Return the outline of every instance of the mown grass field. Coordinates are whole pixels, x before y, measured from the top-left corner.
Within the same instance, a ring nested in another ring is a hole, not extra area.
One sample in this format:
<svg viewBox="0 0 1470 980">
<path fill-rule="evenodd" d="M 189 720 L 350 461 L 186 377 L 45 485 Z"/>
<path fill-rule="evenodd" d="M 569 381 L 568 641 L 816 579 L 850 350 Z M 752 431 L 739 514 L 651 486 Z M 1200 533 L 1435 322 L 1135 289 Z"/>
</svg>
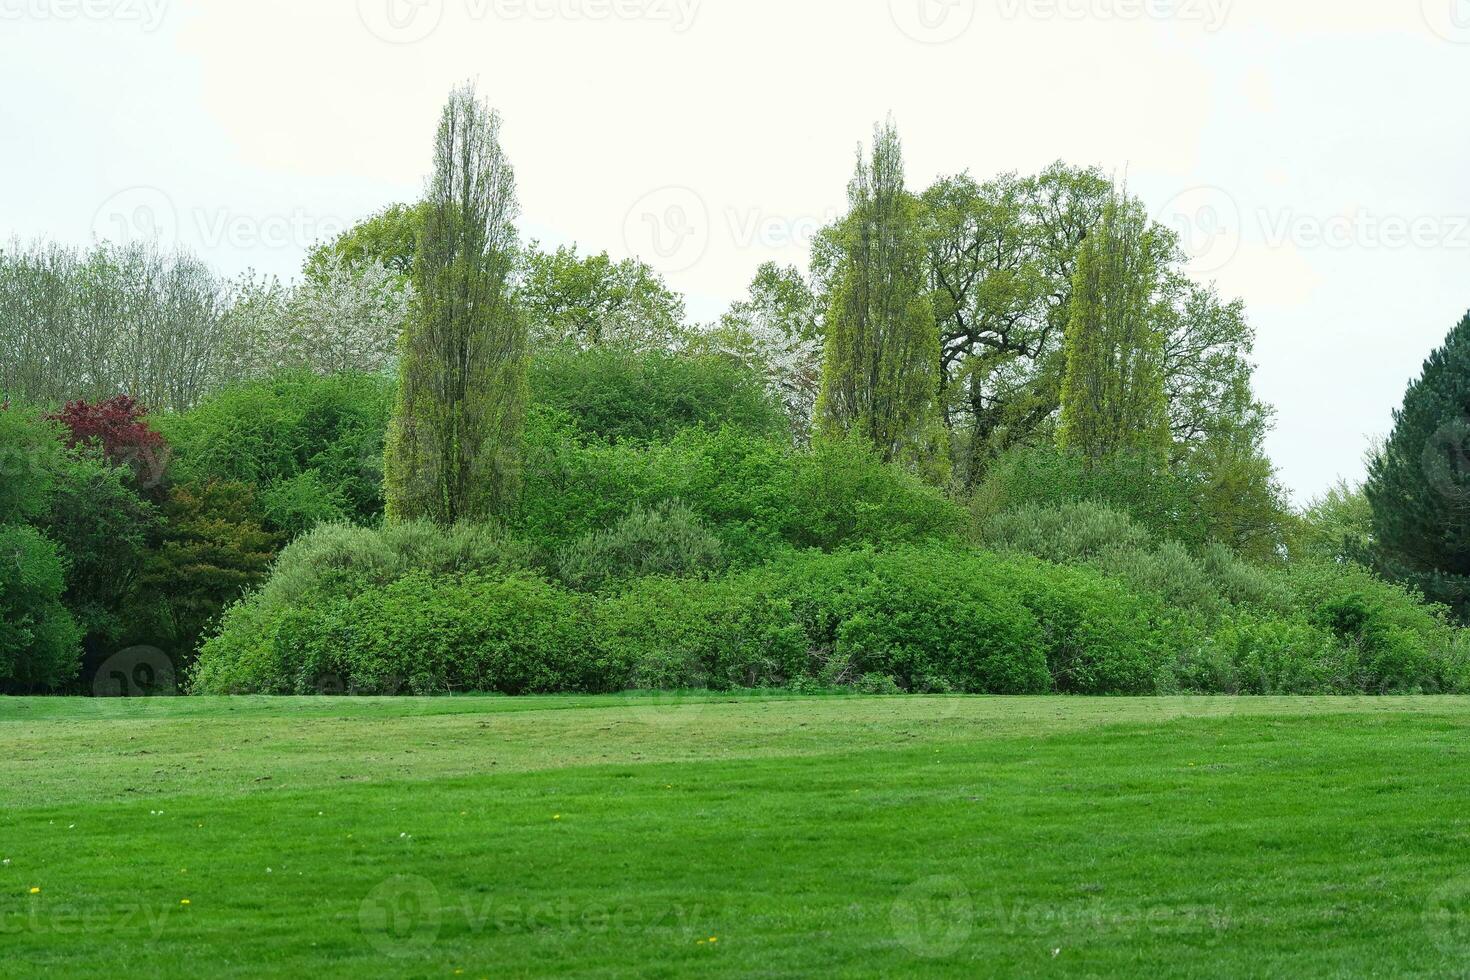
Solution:
<svg viewBox="0 0 1470 980">
<path fill-rule="evenodd" d="M 837 975 L 1456 976 L 1470 975 L 1470 700 L 1144 700 L 712 697 L 687 699 L 314 699 L 0 700 L 0 972 L 15 976 L 783 976 Z"/>
</svg>

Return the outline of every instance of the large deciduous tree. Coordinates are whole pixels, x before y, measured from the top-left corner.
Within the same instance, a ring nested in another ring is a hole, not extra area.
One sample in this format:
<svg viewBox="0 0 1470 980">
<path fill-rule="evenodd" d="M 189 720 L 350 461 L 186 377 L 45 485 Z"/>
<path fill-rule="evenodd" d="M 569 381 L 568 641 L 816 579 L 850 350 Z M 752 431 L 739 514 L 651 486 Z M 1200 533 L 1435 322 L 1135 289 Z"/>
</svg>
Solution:
<svg viewBox="0 0 1470 980">
<path fill-rule="evenodd" d="M 684 301 L 679 295 L 670 290 L 657 273 L 635 258 L 614 262 L 606 252 L 581 258 L 574 247 L 562 247 L 546 253 L 533 245 L 526 256 L 519 296 L 536 343 L 579 347 L 618 346 L 634 350 L 669 349 L 679 346 L 684 334 Z"/>
<path fill-rule="evenodd" d="M 1421 376 L 1409 386 L 1390 438 L 1372 461 L 1365 492 L 1373 512 L 1372 531 L 1381 568 L 1389 576 L 1419 588 L 1429 598 L 1452 606 L 1463 619 L 1470 610 L 1470 318 L 1468 314 L 1426 361 Z"/>
<path fill-rule="evenodd" d="M 519 480 L 519 441 L 526 395 L 526 327 L 514 303 L 511 285 L 515 262 L 517 209 L 514 174 L 500 144 L 501 119 L 468 85 L 453 92 L 442 114 L 436 142 L 434 174 L 430 180 L 414 263 L 415 311 L 402 342 L 399 400 L 390 430 L 386 459 L 387 508 L 389 519 L 427 518 L 443 524 L 488 518 L 502 512 L 513 499 Z"/>
<path fill-rule="evenodd" d="M 892 121 L 877 128 L 870 161 L 861 157 L 849 189 L 849 213 L 834 230 L 836 257 L 832 276 L 822 386 L 817 412 L 823 432 L 857 434 L 869 440 L 886 460 L 918 464 L 937 476 L 943 454 L 937 410 L 939 339 L 926 280 L 925 249 L 917 200 L 905 189 L 901 145 Z"/>
</svg>

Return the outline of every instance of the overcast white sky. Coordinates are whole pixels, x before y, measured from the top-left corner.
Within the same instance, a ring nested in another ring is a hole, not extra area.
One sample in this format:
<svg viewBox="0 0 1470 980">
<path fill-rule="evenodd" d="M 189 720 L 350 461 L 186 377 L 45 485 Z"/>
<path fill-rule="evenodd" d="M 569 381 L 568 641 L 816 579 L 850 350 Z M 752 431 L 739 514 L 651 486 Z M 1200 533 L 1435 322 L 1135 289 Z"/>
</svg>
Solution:
<svg viewBox="0 0 1470 980">
<path fill-rule="evenodd" d="M 910 185 L 918 191 L 943 172 L 1035 171 L 1058 158 L 1123 174 L 1159 217 L 1185 231 L 1200 276 L 1245 299 L 1258 335 L 1258 388 L 1280 411 L 1271 454 L 1300 500 L 1344 476 L 1358 478 L 1367 437 L 1386 432 L 1408 379 L 1470 305 L 1470 0 L 0 0 L 0 238 L 44 236 L 66 242 L 152 233 L 195 250 L 228 275 L 248 268 L 289 277 L 312 242 L 391 201 L 410 199 L 421 190 L 438 110 L 451 86 L 470 77 L 504 114 L 528 237 L 645 258 L 687 295 L 696 318 L 715 318 L 766 259 L 803 263 L 810 232 L 840 212 L 856 146 L 890 110 L 905 141 Z"/>
</svg>

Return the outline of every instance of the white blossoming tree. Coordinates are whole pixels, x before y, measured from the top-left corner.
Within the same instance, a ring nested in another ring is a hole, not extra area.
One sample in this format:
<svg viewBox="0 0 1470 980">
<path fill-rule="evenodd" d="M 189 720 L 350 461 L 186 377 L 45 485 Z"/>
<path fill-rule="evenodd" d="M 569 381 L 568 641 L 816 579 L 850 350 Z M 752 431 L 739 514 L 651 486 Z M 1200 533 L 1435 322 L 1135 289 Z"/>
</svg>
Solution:
<svg viewBox="0 0 1470 980">
<path fill-rule="evenodd" d="M 797 269 L 767 263 L 759 269 L 751 285 L 749 299 L 734 303 L 707 339 L 717 350 L 741 360 L 764 376 L 769 391 L 781 401 L 791 419 L 798 440 L 808 439 L 820 388 L 823 350 L 819 305 L 812 289 Z"/>
</svg>

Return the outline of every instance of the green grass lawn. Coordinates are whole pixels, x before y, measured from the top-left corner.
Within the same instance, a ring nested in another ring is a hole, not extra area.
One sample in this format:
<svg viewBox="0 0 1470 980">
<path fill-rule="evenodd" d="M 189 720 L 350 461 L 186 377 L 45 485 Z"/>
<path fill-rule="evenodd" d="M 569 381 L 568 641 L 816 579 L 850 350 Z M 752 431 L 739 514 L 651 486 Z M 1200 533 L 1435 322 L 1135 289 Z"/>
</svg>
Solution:
<svg viewBox="0 0 1470 980">
<path fill-rule="evenodd" d="M 316 699 L 0 700 L 0 973 L 16 976 L 224 976 L 829 975 L 1462 976 L 1470 974 L 1470 700 L 1145 700 L 713 697 L 706 699 Z"/>
</svg>

